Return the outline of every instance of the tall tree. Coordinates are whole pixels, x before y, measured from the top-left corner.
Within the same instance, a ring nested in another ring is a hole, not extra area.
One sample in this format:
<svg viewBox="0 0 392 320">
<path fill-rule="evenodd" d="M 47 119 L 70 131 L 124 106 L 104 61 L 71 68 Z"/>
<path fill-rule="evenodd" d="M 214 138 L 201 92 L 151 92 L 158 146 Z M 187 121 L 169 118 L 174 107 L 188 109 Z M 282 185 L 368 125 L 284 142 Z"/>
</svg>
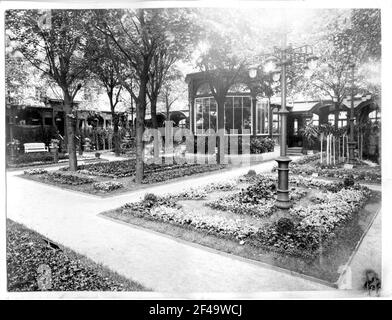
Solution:
<svg viewBox="0 0 392 320">
<path fill-rule="evenodd" d="M 108 12 L 97 11 L 97 14 L 101 16 L 97 27 L 106 37 L 107 47 L 119 51 L 122 57 L 120 66 L 134 73 L 134 80 L 138 82 L 138 93 L 136 94 L 130 84 L 129 80 L 121 76 L 119 78 L 123 86 L 130 94 L 133 98 L 136 104 L 136 182 L 141 183 L 144 175 L 143 152 L 144 145 L 143 140 L 145 115 L 147 103 L 146 99 L 148 92 L 148 86 L 154 61 L 158 57 L 167 56 L 165 51 L 171 51 L 181 53 L 181 41 L 185 42 L 190 35 L 186 31 L 192 26 L 191 21 L 192 21 L 190 11 L 186 9 L 139 9 L 135 10 L 112 10 Z M 120 68 L 116 66 L 117 73 L 120 74 Z M 164 50 L 164 54 L 160 53 Z"/>
<path fill-rule="evenodd" d="M 355 92 L 359 92 L 363 86 L 366 76 L 357 72 L 353 73 L 353 67 L 357 71 L 361 69 L 363 65 L 376 63 L 375 61 L 379 60 L 381 51 L 380 43 L 381 31 L 379 10 L 369 9 L 360 9 L 351 11 L 351 14 L 347 17 L 348 21 L 342 26 L 338 24 L 337 20 L 331 20 L 327 28 L 328 32 L 321 37 L 316 46 L 316 50 L 320 58 L 314 73 L 304 82 L 308 93 L 313 96 L 329 96 L 331 100 L 335 100 L 335 129 L 338 129 L 338 116 L 344 99 L 351 94 L 351 90 L 354 86 Z M 369 28 L 364 27 L 366 24 Z"/>
<path fill-rule="evenodd" d="M 150 101 L 152 122 L 153 127 L 157 129 L 157 124 L 156 111 L 158 98 L 162 87 L 166 81 L 170 79 L 176 71 L 174 69 L 176 63 L 180 60 L 187 61 L 191 58 L 191 54 L 198 41 L 200 34 L 200 29 L 198 25 L 192 21 L 192 18 L 188 11 L 182 12 L 178 11 L 176 19 L 179 20 L 174 24 L 170 30 L 166 30 L 165 33 L 166 41 L 161 42 L 153 59 L 152 62 L 149 75 L 148 96 Z"/>
<path fill-rule="evenodd" d="M 167 77 L 164 83 L 163 83 L 161 91 L 158 100 L 164 104 L 165 111 L 167 120 L 170 120 L 170 111 L 173 105 L 177 101 L 182 100 L 186 101 L 186 97 L 187 87 L 184 80 L 181 72 L 177 69 L 173 69 Z"/>
<path fill-rule="evenodd" d="M 11 40 L 15 41 L 15 45 L 14 49 L 22 53 L 25 58 L 35 67 L 41 71 L 50 78 L 61 88 L 63 95 L 63 105 L 66 118 L 66 127 L 68 140 L 69 166 L 72 171 L 77 170 L 77 162 L 75 142 L 76 120 L 76 112 L 74 109 L 74 100 L 77 93 L 81 89 L 86 72 L 87 66 L 84 56 L 85 32 L 85 27 L 88 21 L 88 15 L 86 11 L 78 10 L 49 10 L 44 12 L 36 10 L 10 10 L 6 12 L 6 27 L 12 30 L 13 37 Z"/>
<path fill-rule="evenodd" d="M 119 64 L 119 58 L 114 51 L 109 51 L 105 42 L 104 36 L 93 27 L 90 31 L 87 44 L 86 57 L 89 62 L 89 69 L 103 87 L 104 87 L 109 100 L 113 126 L 113 130 L 114 150 L 116 155 L 120 156 L 119 119 L 119 115 L 116 111 L 116 107 L 120 100 L 120 95 L 123 87 L 119 77 L 119 73 L 116 72 L 115 64 Z M 124 73 L 124 69 L 120 70 L 118 71 Z M 120 75 L 125 77 L 125 74 Z"/>
</svg>

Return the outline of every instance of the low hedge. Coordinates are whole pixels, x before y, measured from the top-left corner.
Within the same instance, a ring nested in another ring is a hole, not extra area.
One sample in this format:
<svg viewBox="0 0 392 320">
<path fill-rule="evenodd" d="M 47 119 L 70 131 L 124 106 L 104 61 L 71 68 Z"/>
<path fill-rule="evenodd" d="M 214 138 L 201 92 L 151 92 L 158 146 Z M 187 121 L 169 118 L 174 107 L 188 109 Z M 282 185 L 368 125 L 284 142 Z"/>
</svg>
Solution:
<svg viewBox="0 0 392 320">
<path fill-rule="evenodd" d="M 33 153 L 27 153 L 21 154 L 17 156 L 13 163 L 15 165 L 27 164 L 35 162 L 52 162 L 54 161 L 54 157 L 52 153 L 48 152 L 35 152 Z M 59 159 L 68 159 L 68 155 L 66 155 L 63 153 L 59 153 Z"/>
</svg>

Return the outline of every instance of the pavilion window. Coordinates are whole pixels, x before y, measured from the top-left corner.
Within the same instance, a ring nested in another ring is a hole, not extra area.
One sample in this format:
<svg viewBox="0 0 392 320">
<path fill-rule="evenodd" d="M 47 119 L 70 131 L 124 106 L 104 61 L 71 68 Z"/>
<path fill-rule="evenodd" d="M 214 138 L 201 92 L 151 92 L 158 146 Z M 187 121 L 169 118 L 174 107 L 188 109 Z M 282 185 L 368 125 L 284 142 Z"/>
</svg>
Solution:
<svg viewBox="0 0 392 320">
<path fill-rule="evenodd" d="M 311 124 L 315 126 L 319 126 L 319 116 L 317 114 L 313 114 L 311 119 L 310 122 Z"/>
<path fill-rule="evenodd" d="M 295 118 L 294 121 L 294 135 L 297 135 L 298 133 L 298 119 Z"/>
<path fill-rule="evenodd" d="M 226 134 L 230 134 L 230 130 L 237 130 L 237 134 L 243 134 L 244 130 L 248 130 L 248 134 L 250 135 L 252 130 L 252 106 L 251 97 L 245 96 L 227 96 L 224 107 L 225 126 Z"/>
<path fill-rule="evenodd" d="M 263 99 L 262 101 L 258 101 L 256 105 L 256 134 L 261 135 L 265 134 L 269 134 L 269 104 L 268 99 Z"/>
<path fill-rule="evenodd" d="M 202 98 L 195 98 L 195 110 L 196 108 L 195 117 L 195 132 L 200 135 L 205 133 L 207 130 L 212 129 L 215 131 L 217 130 L 217 105 L 215 99 L 211 97 L 206 97 Z"/>
<path fill-rule="evenodd" d="M 377 122 L 381 120 L 381 116 L 379 110 L 375 110 L 371 112 L 370 112 L 368 116 L 369 120 L 374 123 L 375 122 Z"/>
<path fill-rule="evenodd" d="M 340 113 L 339 111 L 338 126 L 340 128 L 346 126 L 347 126 L 347 112 L 345 111 L 341 111 Z M 335 114 L 332 113 L 328 115 L 328 123 L 332 125 L 334 125 L 335 121 Z"/>
</svg>

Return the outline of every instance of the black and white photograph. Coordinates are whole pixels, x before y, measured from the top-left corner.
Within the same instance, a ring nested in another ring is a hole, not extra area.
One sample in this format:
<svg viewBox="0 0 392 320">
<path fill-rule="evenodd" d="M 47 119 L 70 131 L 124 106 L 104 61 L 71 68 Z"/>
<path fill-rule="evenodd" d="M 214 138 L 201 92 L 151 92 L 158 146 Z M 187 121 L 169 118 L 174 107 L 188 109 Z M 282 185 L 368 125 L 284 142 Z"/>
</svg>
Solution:
<svg viewBox="0 0 392 320">
<path fill-rule="evenodd" d="M 390 43 L 386 38 L 392 4 L 367 1 L 326 3 L 311 1 L 112 1 L 35 2 L 3 1 L 2 10 L 1 90 L 4 120 L 2 129 L 3 177 L 2 260 L 2 296 L 8 299 L 104 298 L 155 299 L 389 299 L 392 292 L 388 282 L 388 231 L 390 227 L 388 189 L 391 177 L 389 130 L 387 68 L 392 58 L 384 53 Z M 234 301 L 223 306 L 213 305 L 189 310 L 153 305 L 145 315 L 169 315 L 181 318 L 185 313 L 242 316 L 243 307 Z"/>
</svg>

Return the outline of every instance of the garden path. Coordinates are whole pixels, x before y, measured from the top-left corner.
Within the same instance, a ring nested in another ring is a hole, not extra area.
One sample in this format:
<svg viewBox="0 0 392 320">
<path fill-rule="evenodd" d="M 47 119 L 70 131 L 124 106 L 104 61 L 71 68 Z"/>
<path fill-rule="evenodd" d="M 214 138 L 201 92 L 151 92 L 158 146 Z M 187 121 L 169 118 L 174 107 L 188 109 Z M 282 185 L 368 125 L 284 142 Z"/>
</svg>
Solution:
<svg viewBox="0 0 392 320">
<path fill-rule="evenodd" d="M 179 181 L 109 198 L 101 198 L 72 191 L 65 190 L 17 177 L 18 171 L 7 172 L 7 217 L 15 221 L 21 223 L 53 240 L 78 252 L 105 266 L 158 292 L 163 292 L 173 297 L 177 295 L 183 297 L 185 293 L 192 293 L 189 298 L 206 297 L 212 292 L 230 292 L 242 297 L 250 298 L 263 296 L 264 291 L 285 291 L 285 297 L 292 297 L 291 291 L 303 291 L 303 295 L 311 297 L 320 296 L 341 295 L 343 291 L 337 291 L 324 285 L 279 269 L 194 245 L 143 229 L 105 219 L 97 215 L 100 212 L 118 207 L 127 202 L 139 200 L 147 191 L 159 194 L 181 190 L 215 181 L 236 177 L 247 172 L 250 167 L 243 167 L 220 173 L 213 173 L 207 176 Z M 270 171 L 275 162 L 269 161 L 251 167 L 257 172 Z"/>
</svg>

